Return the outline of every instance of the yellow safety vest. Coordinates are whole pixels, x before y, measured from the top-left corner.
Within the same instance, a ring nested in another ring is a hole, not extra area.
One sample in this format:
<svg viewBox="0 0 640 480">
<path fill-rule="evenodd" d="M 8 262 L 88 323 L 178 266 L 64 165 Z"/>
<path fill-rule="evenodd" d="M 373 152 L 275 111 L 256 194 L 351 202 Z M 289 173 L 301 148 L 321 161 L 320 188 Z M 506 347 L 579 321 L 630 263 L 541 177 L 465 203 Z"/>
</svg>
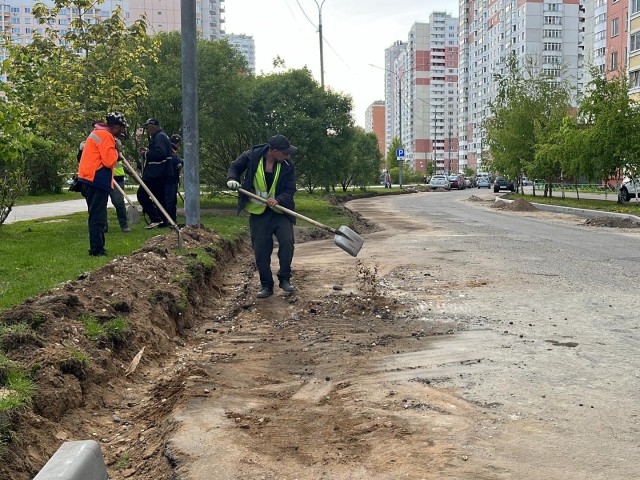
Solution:
<svg viewBox="0 0 640 480">
<path fill-rule="evenodd" d="M 281 166 L 277 161 L 274 179 L 270 189 L 267 193 L 267 186 L 264 169 L 264 161 L 260 161 L 255 175 L 253 181 L 253 186 L 256 194 L 265 199 L 275 196 L 276 185 L 278 180 Z M 265 203 L 259 201 L 251 198 L 244 206 L 244 210 L 249 213 L 258 215 L 264 213 L 267 207 Z M 273 210 L 278 213 L 283 213 L 277 210 Z"/>
<path fill-rule="evenodd" d="M 125 176 L 125 172 L 123 163 L 122 163 L 119 159 L 114 167 L 114 176 L 117 177 L 123 177 Z"/>
</svg>

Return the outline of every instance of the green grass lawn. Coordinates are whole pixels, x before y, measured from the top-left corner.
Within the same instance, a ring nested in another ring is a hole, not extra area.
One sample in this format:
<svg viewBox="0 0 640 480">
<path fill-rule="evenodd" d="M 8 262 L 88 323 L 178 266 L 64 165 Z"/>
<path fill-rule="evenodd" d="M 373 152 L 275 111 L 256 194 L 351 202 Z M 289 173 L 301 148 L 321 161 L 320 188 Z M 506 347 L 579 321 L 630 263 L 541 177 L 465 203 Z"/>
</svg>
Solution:
<svg viewBox="0 0 640 480">
<path fill-rule="evenodd" d="M 88 232 L 86 212 L 59 217 L 14 223 L 0 226 L 0 312 L 20 303 L 26 299 L 69 280 L 77 278 L 81 274 L 101 267 L 117 256 L 127 255 L 142 247 L 146 240 L 167 230 L 145 230 L 144 224 L 132 226 L 132 233 L 124 234 L 120 231 L 114 209 L 109 209 L 110 232 L 106 234 L 107 257 L 92 257 L 88 255 Z M 248 232 L 248 219 L 247 214 L 235 215 L 237 200 L 236 194 L 220 194 L 215 196 L 204 196 L 201 202 L 201 223 L 215 231 L 224 239 L 232 241 Z M 350 224 L 349 220 L 321 194 L 309 195 L 300 191 L 296 196 L 297 209 L 299 213 L 336 228 L 343 224 Z M 71 197 L 83 198 L 78 194 L 66 194 L 47 198 L 67 199 Z M 303 228 L 317 228 L 300 220 L 297 225 Z M 184 217 L 178 217 L 178 223 L 184 223 Z"/>
<path fill-rule="evenodd" d="M 619 204 L 615 201 L 602 199 L 584 199 L 568 198 L 562 199 L 559 192 L 554 192 L 554 196 L 545 198 L 541 195 L 531 195 L 509 194 L 507 198 L 512 199 L 522 198 L 532 203 L 538 203 L 552 205 L 558 205 L 575 208 L 606 211 L 636 215 L 640 215 L 640 204 L 636 203 L 634 199 L 623 204 Z M 614 194 L 610 194 L 613 199 L 617 198 Z"/>
</svg>

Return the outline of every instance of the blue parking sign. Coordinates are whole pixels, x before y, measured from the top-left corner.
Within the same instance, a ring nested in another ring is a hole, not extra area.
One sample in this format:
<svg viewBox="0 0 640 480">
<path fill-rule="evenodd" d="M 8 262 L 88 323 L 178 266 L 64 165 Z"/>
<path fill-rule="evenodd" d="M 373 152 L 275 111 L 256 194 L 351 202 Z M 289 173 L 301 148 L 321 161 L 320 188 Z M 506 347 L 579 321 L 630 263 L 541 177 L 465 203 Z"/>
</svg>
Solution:
<svg viewBox="0 0 640 480">
<path fill-rule="evenodd" d="M 405 156 L 405 150 L 403 148 L 399 148 L 397 149 L 396 150 L 396 157 L 401 158 Z"/>
</svg>

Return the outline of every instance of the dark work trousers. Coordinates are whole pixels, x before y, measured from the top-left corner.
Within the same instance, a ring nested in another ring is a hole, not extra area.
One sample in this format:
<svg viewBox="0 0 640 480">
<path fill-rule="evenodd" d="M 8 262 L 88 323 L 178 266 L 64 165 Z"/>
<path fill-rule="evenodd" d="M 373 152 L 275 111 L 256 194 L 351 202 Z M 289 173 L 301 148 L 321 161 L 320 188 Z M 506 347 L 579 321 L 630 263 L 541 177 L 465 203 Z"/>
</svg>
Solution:
<svg viewBox="0 0 640 480">
<path fill-rule="evenodd" d="M 88 208 L 88 221 L 90 248 L 89 254 L 94 255 L 100 254 L 104 251 L 105 243 L 104 229 L 107 225 L 107 204 L 109 196 L 109 191 L 100 189 L 84 183 L 82 185 L 82 195 L 85 197 Z"/>
<path fill-rule="evenodd" d="M 144 188 L 140 186 L 137 191 L 137 198 L 140 205 L 142 206 L 143 212 L 149 216 L 150 222 L 154 223 L 161 222 L 166 222 L 166 220 L 160 211 L 156 206 Z M 143 180 L 144 182 L 155 197 L 166 211 L 166 206 L 165 189 L 166 179 L 165 177 Z"/>
<path fill-rule="evenodd" d="M 174 222 L 176 222 L 177 214 L 177 203 L 178 187 L 178 183 L 167 183 L 165 186 L 165 193 L 166 201 L 165 199 L 167 213 L 170 215 Z"/>
<path fill-rule="evenodd" d="M 128 228 L 128 222 L 126 209 L 124 197 L 116 187 L 110 192 L 110 198 L 111 202 L 115 208 L 117 214 L 117 218 L 121 229 L 125 229 Z M 114 181 L 124 190 L 124 177 L 114 177 Z"/>
<path fill-rule="evenodd" d="M 278 249 L 279 269 L 277 276 L 279 280 L 289 280 L 291 276 L 291 267 L 294 251 L 294 236 L 293 223 L 287 215 L 276 213 L 268 207 L 265 212 L 259 215 L 250 214 L 250 222 L 251 240 L 262 287 L 273 288 L 274 283 L 270 265 L 273 248 L 273 235 L 278 240 Z"/>
</svg>

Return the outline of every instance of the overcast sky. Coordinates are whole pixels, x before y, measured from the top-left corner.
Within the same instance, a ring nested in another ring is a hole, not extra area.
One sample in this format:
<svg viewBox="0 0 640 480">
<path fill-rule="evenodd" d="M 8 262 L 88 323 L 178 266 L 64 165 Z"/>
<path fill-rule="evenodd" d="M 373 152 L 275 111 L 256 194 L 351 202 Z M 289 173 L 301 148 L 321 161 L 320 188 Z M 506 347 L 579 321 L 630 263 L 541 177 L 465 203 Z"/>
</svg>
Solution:
<svg viewBox="0 0 640 480">
<path fill-rule="evenodd" d="M 406 41 L 410 29 L 415 22 L 427 22 L 432 11 L 444 11 L 458 18 L 458 2 L 453 0 L 325 0 L 322 9 L 322 22 L 324 42 L 324 71 L 325 85 L 339 92 L 352 95 L 354 102 L 354 112 L 356 123 L 363 127 L 365 110 L 374 100 L 384 100 L 384 71 L 368 65 L 384 66 L 384 51 L 397 40 Z M 320 62 L 318 26 L 318 6 L 314 0 L 225 0 L 225 29 L 227 33 L 253 35 L 256 48 L 256 73 L 271 73 L 273 59 L 278 55 L 284 60 L 287 68 L 300 68 L 306 65 L 320 83 Z"/>
</svg>

